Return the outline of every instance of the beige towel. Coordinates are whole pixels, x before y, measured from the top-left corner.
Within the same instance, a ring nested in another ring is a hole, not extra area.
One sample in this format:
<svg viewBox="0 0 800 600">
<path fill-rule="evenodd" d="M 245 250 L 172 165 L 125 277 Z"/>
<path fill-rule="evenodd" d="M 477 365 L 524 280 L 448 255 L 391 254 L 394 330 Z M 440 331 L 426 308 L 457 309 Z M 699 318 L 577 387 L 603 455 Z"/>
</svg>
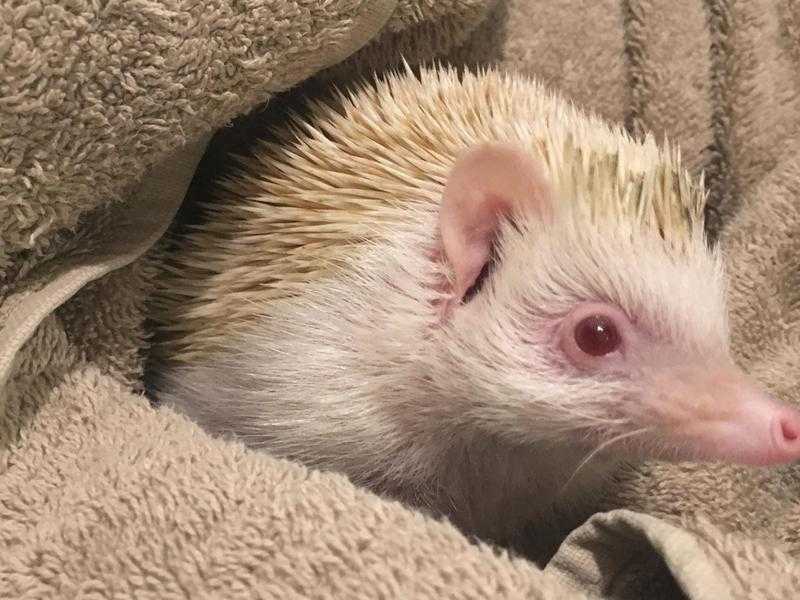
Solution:
<svg viewBox="0 0 800 600">
<path fill-rule="evenodd" d="M 339 476 L 317 473 L 208 437 L 174 413 L 153 411 L 137 392 L 146 333 L 142 321 L 153 268 L 147 260 L 135 260 L 167 226 L 212 129 L 363 45 L 385 24 L 383 33 L 354 57 L 344 72 L 397 62 L 399 50 L 423 58 L 453 49 L 476 27 L 489 3 L 477 1 L 314 1 L 216 2 L 121 0 L 114 2 L 0 0 L 0 583 L 0 598 L 94 597 L 193 598 L 444 598 L 676 597 L 678 589 L 689 598 L 791 598 L 800 587 L 800 569 L 787 552 L 797 550 L 797 470 L 757 475 L 736 470 L 653 466 L 629 473 L 608 506 L 627 506 L 660 515 L 683 515 L 683 523 L 625 510 L 599 515 L 573 533 L 543 573 L 525 561 L 470 544 L 452 528 L 356 489 Z M 798 7 L 796 1 L 553 2 L 519 0 L 480 29 L 495 40 L 506 36 L 504 64 L 541 75 L 583 103 L 634 128 L 666 129 L 683 144 L 694 166 L 710 169 L 712 198 L 728 221 L 724 236 L 735 281 L 733 302 L 737 349 L 746 365 L 786 397 L 796 398 L 797 258 L 798 147 Z M 455 54 L 489 53 L 480 38 Z"/>
</svg>

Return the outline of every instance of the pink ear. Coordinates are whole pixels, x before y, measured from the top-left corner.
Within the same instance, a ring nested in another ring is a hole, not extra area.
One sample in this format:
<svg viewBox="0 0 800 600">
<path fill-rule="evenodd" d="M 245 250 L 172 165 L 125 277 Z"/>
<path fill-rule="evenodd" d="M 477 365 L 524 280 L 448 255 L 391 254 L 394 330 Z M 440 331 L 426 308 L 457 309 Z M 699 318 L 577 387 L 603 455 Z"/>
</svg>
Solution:
<svg viewBox="0 0 800 600">
<path fill-rule="evenodd" d="M 528 213 L 547 215 L 551 209 L 551 196 L 548 184 L 539 166 L 529 154 L 510 146 L 488 142 L 470 150 L 457 160 L 445 185 L 440 215 L 440 226 L 444 255 L 454 271 L 453 301 L 458 303 L 476 280 L 489 258 L 499 225 L 504 217 Z"/>
</svg>

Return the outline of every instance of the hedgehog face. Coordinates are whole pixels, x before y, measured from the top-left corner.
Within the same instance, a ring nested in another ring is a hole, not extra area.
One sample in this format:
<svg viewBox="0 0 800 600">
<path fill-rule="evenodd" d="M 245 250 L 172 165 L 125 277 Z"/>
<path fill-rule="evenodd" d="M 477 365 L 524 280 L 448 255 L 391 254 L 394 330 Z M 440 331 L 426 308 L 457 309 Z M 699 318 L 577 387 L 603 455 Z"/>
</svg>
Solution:
<svg viewBox="0 0 800 600">
<path fill-rule="evenodd" d="M 620 218 L 620 214 L 595 215 L 575 209 L 576 203 L 549 190 L 534 163 L 509 148 L 484 147 L 465 157 L 452 171 L 456 182 L 446 189 L 442 211 L 443 247 L 454 272 L 453 297 L 444 310 L 443 369 L 434 379 L 464 401 L 462 416 L 519 444 L 564 438 L 593 448 L 614 445 L 619 453 L 644 457 L 730 461 L 751 464 L 779 463 L 800 458 L 800 413 L 769 398 L 735 366 L 729 354 L 723 269 L 719 254 L 708 249 L 700 228 L 686 228 L 682 240 L 646 223 Z M 481 179 L 481 167 L 490 171 Z"/>
</svg>

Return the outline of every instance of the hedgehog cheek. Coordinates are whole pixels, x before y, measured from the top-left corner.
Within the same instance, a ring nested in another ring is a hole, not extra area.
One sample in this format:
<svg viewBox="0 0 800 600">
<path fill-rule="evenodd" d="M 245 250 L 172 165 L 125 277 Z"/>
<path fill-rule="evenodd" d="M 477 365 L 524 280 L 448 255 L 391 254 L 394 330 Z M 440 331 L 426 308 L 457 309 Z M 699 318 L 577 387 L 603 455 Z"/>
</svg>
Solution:
<svg viewBox="0 0 800 600">
<path fill-rule="evenodd" d="M 443 318 L 447 318 L 450 311 L 461 302 L 484 268 L 491 255 L 492 248 L 503 220 L 522 215 L 537 215 L 541 217 L 552 214 L 552 194 L 542 169 L 531 155 L 515 147 L 497 143 L 486 143 L 469 150 L 456 161 L 445 184 L 439 217 L 439 226 L 443 256 L 453 276 L 446 292 L 449 298 L 443 311 Z"/>
</svg>

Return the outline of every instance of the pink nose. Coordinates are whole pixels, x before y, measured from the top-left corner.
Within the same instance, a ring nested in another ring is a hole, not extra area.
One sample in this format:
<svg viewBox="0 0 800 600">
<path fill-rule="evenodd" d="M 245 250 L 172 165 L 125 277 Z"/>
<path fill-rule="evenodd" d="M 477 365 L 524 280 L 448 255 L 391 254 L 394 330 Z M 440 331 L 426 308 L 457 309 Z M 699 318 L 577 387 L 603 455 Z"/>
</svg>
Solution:
<svg viewBox="0 0 800 600">
<path fill-rule="evenodd" d="M 719 420 L 700 421 L 690 442 L 701 458 L 755 466 L 772 466 L 800 461 L 800 411 L 793 407 L 779 402 L 767 394 L 751 392 L 743 394 L 733 401 L 726 416 Z"/>
<path fill-rule="evenodd" d="M 713 370 L 699 367 L 682 368 L 673 375 L 670 386 L 678 391 L 676 404 L 684 409 L 688 415 L 675 433 L 675 444 L 679 449 L 679 459 L 718 461 L 756 466 L 780 465 L 800 461 L 800 408 L 778 401 L 737 368 L 729 366 Z M 689 398 L 691 402 L 679 402 L 683 398 Z"/>
<path fill-rule="evenodd" d="M 800 412 L 793 407 L 781 404 L 768 397 L 758 401 L 753 398 L 744 406 L 739 418 L 730 423 L 733 427 L 732 438 L 721 446 L 726 447 L 730 453 L 729 460 L 746 464 L 765 466 L 785 464 L 800 460 Z M 764 423 L 765 418 L 767 427 L 759 426 L 759 423 Z"/>
<path fill-rule="evenodd" d="M 773 428 L 773 436 L 775 451 L 775 462 L 789 462 L 800 459 L 800 414 L 793 410 L 789 409 L 783 414 L 775 418 Z"/>
</svg>

